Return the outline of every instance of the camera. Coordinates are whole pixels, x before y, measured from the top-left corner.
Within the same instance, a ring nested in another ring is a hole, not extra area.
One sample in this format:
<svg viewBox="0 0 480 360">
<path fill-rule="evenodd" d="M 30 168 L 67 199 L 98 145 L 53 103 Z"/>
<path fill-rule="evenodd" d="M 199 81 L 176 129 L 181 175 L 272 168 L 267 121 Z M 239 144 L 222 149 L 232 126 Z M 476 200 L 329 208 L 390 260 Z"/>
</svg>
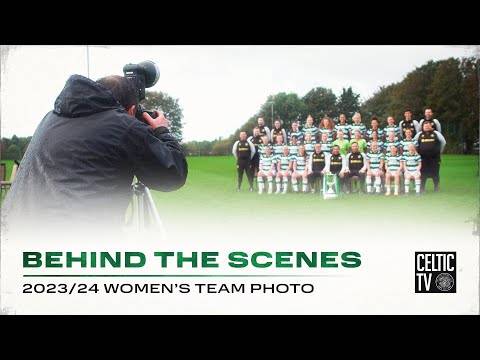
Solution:
<svg viewBox="0 0 480 360">
<path fill-rule="evenodd" d="M 138 120 L 145 122 L 143 118 L 143 113 L 146 112 L 153 118 L 157 117 L 155 111 L 143 109 L 145 108 L 139 102 L 145 99 L 145 89 L 154 86 L 158 81 L 160 74 L 159 67 L 153 62 L 148 60 L 135 64 L 128 64 L 123 67 L 124 76 L 133 81 L 137 90 L 137 96 L 138 104 L 135 116 Z"/>
</svg>

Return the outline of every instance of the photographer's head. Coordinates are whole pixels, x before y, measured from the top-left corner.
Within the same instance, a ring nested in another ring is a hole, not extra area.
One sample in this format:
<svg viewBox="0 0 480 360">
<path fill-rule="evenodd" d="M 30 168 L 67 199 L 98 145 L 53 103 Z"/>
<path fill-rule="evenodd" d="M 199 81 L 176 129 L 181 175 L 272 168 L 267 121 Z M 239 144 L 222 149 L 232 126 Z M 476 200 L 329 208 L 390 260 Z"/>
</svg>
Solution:
<svg viewBox="0 0 480 360">
<path fill-rule="evenodd" d="M 137 91 L 134 83 L 130 80 L 122 76 L 115 75 L 111 75 L 97 80 L 97 82 L 105 87 L 110 90 L 114 97 L 131 116 L 135 116 L 136 108 L 138 104 L 137 99 Z"/>
</svg>

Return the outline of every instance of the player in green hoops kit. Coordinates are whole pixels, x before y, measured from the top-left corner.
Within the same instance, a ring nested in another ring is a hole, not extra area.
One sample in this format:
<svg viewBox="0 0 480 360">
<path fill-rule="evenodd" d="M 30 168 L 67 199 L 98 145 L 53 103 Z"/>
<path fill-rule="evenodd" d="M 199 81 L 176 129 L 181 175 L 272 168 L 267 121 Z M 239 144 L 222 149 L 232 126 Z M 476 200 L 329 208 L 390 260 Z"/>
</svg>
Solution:
<svg viewBox="0 0 480 360">
<path fill-rule="evenodd" d="M 388 133 L 388 136 L 385 142 L 384 143 L 384 150 L 386 154 L 389 154 L 392 146 L 396 147 L 398 151 L 400 149 L 401 145 L 397 138 L 396 137 L 393 131 L 392 131 Z"/>
<path fill-rule="evenodd" d="M 293 136 L 291 139 L 290 146 L 289 144 L 290 155 L 295 156 L 298 154 L 299 141 L 298 140 L 296 136 Z"/>
<path fill-rule="evenodd" d="M 380 129 L 379 124 L 378 118 L 375 116 L 374 115 L 371 119 L 371 127 L 367 132 L 367 139 L 371 141 L 371 140 L 375 140 L 373 138 L 373 134 L 376 133 L 377 135 L 377 139 L 383 139 L 384 133 L 382 129 Z"/>
<path fill-rule="evenodd" d="M 312 141 L 313 140 L 315 140 L 318 132 L 318 128 L 314 125 L 314 120 L 312 116 L 310 115 L 307 116 L 305 127 L 304 125 L 303 130 L 303 135 L 305 139 L 308 133 L 309 135 L 310 133 Z"/>
<path fill-rule="evenodd" d="M 385 167 L 386 171 L 385 178 L 386 196 L 390 196 L 391 192 L 391 179 L 394 178 L 394 195 L 397 196 L 399 195 L 400 178 L 402 157 L 399 153 L 397 147 L 391 146 L 390 150 L 387 153 L 385 157 Z"/>
<path fill-rule="evenodd" d="M 304 145 L 307 156 L 310 156 L 314 151 L 315 143 L 316 142 L 312 140 L 312 135 L 308 133 L 306 133 L 305 136 L 303 145 Z"/>
<path fill-rule="evenodd" d="M 342 130 L 338 130 L 336 134 L 336 139 L 332 144 L 332 146 L 338 146 L 342 155 L 347 155 L 349 151 L 350 147 L 350 142 L 344 138 L 344 133 Z"/>
<path fill-rule="evenodd" d="M 268 184 L 268 194 L 272 194 L 273 190 L 273 178 L 275 175 L 275 170 L 276 158 L 272 154 L 272 147 L 265 147 L 265 155 L 261 158 L 259 166 L 259 171 L 257 176 L 257 180 L 259 192 L 259 195 L 263 193 L 265 187 L 264 182 L 264 178 L 267 178 Z"/>
<path fill-rule="evenodd" d="M 276 163 L 277 165 L 276 188 L 276 194 L 283 193 L 281 194 L 286 194 L 288 189 L 288 181 L 292 174 L 292 170 L 293 162 L 296 159 L 289 153 L 289 147 L 285 145 L 283 148 L 283 151 L 281 155 L 277 157 Z"/>
<path fill-rule="evenodd" d="M 386 139 L 387 137 L 388 139 L 389 133 L 393 131 L 395 135 L 395 139 L 398 140 L 399 140 L 400 136 L 400 130 L 399 126 L 397 126 L 395 119 L 393 116 L 388 116 L 387 119 L 387 125 L 384 129 L 384 134 Z"/>
<path fill-rule="evenodd" d="M 327 134 L 328 136 L 328 141 L 331 142 L 333 141 L 334 129 L 334 125 L 332 120 L 328 117 L 324 117 L 321 121 L 319 125 L 318 132 L 318 138 L 323 138 L 323 134 Z"/>
<path fill-rule="evenodd" d="M 366 127 L 361 121 L 361 114 L 357 112 L 353 115 L 352 120 L 353 121 L 351 125 L 350 126 L 350 139 L 354 138 L 355 132 L 355 131 L 359 130 L 362 138 L 365 136 L 366 131 Z M 360 150 L 360 151 L 364 152 L 361 150 Z"/>
<path fill-rule="evenodd" d="M 350 138 L 349 133 L 350 135 L 350 126 L 351 125 L 347 124 L 347 118 L 345 114 L 340 114 L 339 117 L 339 121 L 335 126 L 336 139 L 337 137 L 338 139 L 338 131 L 342 131 L 344 135 L 344 139 L 349 140 Z"/>
<path fill-rule="evenodd" d="M 407 153 L 408 153 L 410 144 L 415 144 L 413 145 L 417 146 L 417 144 L 415 140 L 413 138 L 413 133 L 412 129 L 405 129 L 404 132 L 404 136 L 402 140 L 400 141 L 401 151 L 402 154 Z"/>
<path fill-rule="evenodd" d="M 385 143 L 379 139 L 379 137 L 378 133 L 374 132 L 370 135 L 372 135 L 372 140 L 368 142 L 367 147 L 367 151 L 370 151 L 372 143 L 376 142 L 378 147 L 378 150 L 382 152 L 384 152 L 385 147 Z"/>
<path fill-rule="evenodd" d="M 283 136 L 281 135 L 277 135 L 275 139 L 275 142 L 273 146 L 273 154 L 274 156 L 278 156 L 282 154 L 283 153 L 283 149 L 285 145 L 284 143 Z"/>
<path fill-rule="evenodd" d="M 295 157 L 295 159 L 293 162 L 293 172 L 291 178 L 293 191 L 298 193 L 299 189 L 297 182 L 301 178 L 302 180 L 302 189 L 305 194 L 308 190 L 308 172 L 307 165 L 308 161 L 305 150 L 304 146 L 300 145 L 298 149 L 298 153 Z"/>
<path fill-rule="evenodd" d="M 415 181 L 415 186 L 416 194 L 420 196 L 421 188 L 421 169 L 422 165 L 421 156 L 417 153 L 415 145 L 412 143 L 408 145 L 408 151 L 403 154 L 402 159 L 404 175 L 405 184 L 405 194 L 409 194 L 410 181 L 413 180 Z"/>
<path fill-rule="evenodd" d="M 328 135 L 327 133 L 323 133 L 322 132 L 320 141 L 318 142 L 321 146 L 322 151 L 327 154 L 330 154 L 332 146 L 332 144 L 328 139 Z"/>
<path fill-rule="evenodd" d="M 294 136 L 296 138 L 298 142 L 302 142 L 303 140 L 303 132 L 299 130 L 299 126 L 297 122 L 295 120 L 291 125 L 291 130 L 288 135 L 288 142 L 291 144 Z"/>
<path fill-rule="evenodd" d="M 366 177 L 367 193 L 373 193 L 374 188 L 376 193 L 380 193 L 383 173 L 382 171 L 384 159 L 384 154 L 378 149 L 378 145 L 376 143 L 372 143 L 370 151 L 366 154 L 367 166 L 367 173 Z M 372 178 L 375 178 L 374 187 L 372 187 Z"/>
</svg>

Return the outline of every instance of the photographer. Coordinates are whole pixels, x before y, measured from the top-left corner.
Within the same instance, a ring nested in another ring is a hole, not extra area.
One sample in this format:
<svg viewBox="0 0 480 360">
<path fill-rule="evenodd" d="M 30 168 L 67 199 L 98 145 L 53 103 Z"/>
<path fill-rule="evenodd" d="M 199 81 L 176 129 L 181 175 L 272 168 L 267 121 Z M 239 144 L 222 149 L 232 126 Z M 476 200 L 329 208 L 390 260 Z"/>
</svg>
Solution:
<svg viewBox="0 0 480 360">
<path fill-rule="evenodd" d="M 188 168 L 184 153 L 179 143 L 169 132 L 169 122 L 159 111 L 154 119 L 144 111 L 143 116 L 145 123 L 134 118 L 138 105 L 137 90 L 133 81 L 121 76 L 109 76 L 95 81 L 79 75 L 72 75 L 55 101 L 54 109 L 45 116 L 34 133 L 7 198 L 3 209 L 9 221 L 49 221 L 56 221 L 61 225 L 66 222 L 87 223 L 91 222 L 115 225 L 123 224 L 126 209 L 131 198 L 131 185 L 134 177 L 152 189 L 164 191 L 176 190 L 185 184 Z"/>
</svg>

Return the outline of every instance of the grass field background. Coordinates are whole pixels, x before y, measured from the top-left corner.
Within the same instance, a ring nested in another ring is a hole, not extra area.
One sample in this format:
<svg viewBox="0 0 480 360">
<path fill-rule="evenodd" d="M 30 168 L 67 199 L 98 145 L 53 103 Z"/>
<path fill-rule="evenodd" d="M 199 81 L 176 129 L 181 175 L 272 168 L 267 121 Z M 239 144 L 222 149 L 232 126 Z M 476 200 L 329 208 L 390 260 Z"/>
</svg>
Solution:
<svg viewBox="0 0 480 360">
<path fill-rule="evenodd" d="M 431 179 L 427 184 L 427 193 L 417 198 L 412 192 L 409 196 L 387 197 L 380 195 L 350 194 L 331 200 L 323 200 L 320 195 L 304 194 L 268 195 L 248 192 L 248 182 L 245 176 L 241 192 L 236 192 L 236 174 L 235 161 L 232 156 L 206 157 L 188 157 L 189 173 L 186 185 L 179 190 L 172 193 L 152 192 L 158 208 L 164 220 L 172 222 L 180 217 L 193 218 L 199 221 L 214 224 L 219 222 L 226 223 L 240 217 L 251 218 L 254 214 L 256 219 L 275 220 L 280 222 L 295 218 L 344 219 L 344 214 L 351 214 L 361 221 L 368 221 L 398 218 L 421 222 L 446 223 L 463 223 L 478 216 L 479 206 L 478 155 L 444 155 L 442 158 L 440 192 L 434 194 Z M 2 160 L 7 166 L 7 180 L 9 178 L 13 164 L 12 160 Z"/>
<path fill-rule="evenodd" d="M 248 183 L 245 175 L 241 193 L 236 191 L 236 174 L 235 161 L 232 156 L 218 157 L 188 157 L 189 173 L 186 185 L 180 190 L 170 193 L 154 192 L 154 197 L 162 216 L 171 221 L 176 217 L 190 214 L 196 218 L 210 221 L 219 218 L 226 220 L 240 216 L 274 218 L 279 220 L 297 217 L 306 218 L 344 218 L 344 214 L 351 214 L 359 219 L 367 221 L 407 217 L 413 221 L 446 222 L 464 222 L 478 215 L 479 203 L 478 156 L 472 155 L 444 155 L 442 158 L 440 192 L 434 194 L 431 179 L 427 183 L 427 192 L 419 198 L 412 193 L 408 196 L 388 197 L 383 195 L 347 194 L 332 200 L 324 200 L 319 195 L 305 194 L 267 195 L 248 192 Z"/>
</svg>

